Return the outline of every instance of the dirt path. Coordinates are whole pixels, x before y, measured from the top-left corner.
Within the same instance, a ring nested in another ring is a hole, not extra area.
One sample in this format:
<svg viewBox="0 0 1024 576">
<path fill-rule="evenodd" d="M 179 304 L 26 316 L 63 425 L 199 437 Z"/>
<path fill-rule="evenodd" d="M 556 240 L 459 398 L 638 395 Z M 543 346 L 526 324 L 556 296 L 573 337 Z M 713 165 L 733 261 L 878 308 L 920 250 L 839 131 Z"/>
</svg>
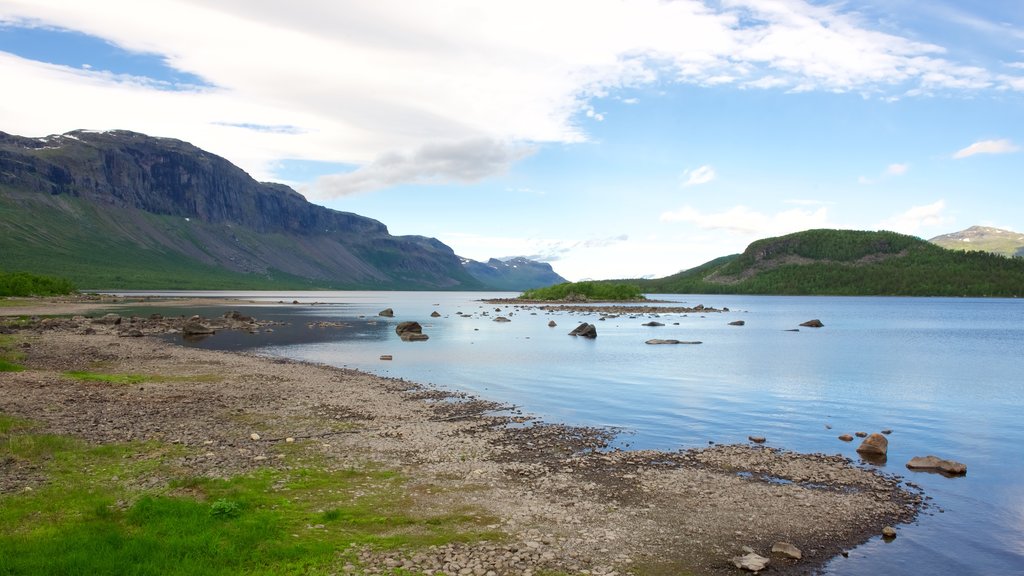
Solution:
<svg viewBox="0 0 1024 576">
<path fill-rule="evenodd" d="M 300 440 L 332 466 L 349 466 L 370 461 L 400 470 L 413 479 L 411 493 L 421 508 L 435 510 L 471 505 L 498 519 L 495 528 L 509 535 L 508 544 L 459 544 L 401 558 L 363 553 L 363 567 L 384 569 L 404 563 L 413 570 L 441 569 L 445 558 L 458 558 L 461 566 L 489 567 L 496 574 L 518 574 L 543 570 L 613 574 L 737 573 L 729 560 L 749 549 L 768 557 L 774 542 L 787 541 L 802 550 L 802 561 L 772 557 L 773 573 L 807 573 L 837 554 L 881 532 L 882 526 L 912 519 L 922 498 L 900 488 L 897 481 L 856 467 L 841 457 L 787 453 L 757 446 L 715 446 L 683 453 L 602 450 L 608 437 L 604 431 L 529 422 L 526 418 L 493 415 L 496 404 L 355 371 L 269 358 L 180 347 L 149 337 L 123 337 L 125 326 L 79 318 L 22 324 L 13 330 L 26 371 L 0 374 L 0 412 L 41 422 L 50 432 L 78 436 L 97 443 L 152 439 L 183 445 L 190 450 L 176 465 L 192 474 L 227 476 L 266 466 L 288 466 L 281 448 L 291 438 Z M 61 374 L 70 369 L 163 376 L 158 381 L 127 385 L 77 381 Z M 29 470 L 13 470 L 0 461 L 0 491 L 9 492 L 46 480 Z M 414 487 L 447 486 L 441 495 Z M 152 333 L 140 322 L 139 333 Z"/>
</svg>

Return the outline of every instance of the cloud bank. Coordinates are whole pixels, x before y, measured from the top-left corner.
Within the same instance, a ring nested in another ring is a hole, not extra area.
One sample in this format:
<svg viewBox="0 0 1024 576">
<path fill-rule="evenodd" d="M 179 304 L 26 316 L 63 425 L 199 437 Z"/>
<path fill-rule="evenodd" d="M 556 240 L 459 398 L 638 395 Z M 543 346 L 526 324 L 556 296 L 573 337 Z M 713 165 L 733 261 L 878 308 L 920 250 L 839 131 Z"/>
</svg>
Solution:
<svg viewBox="0 0 1024 576">
<path fill-rule="evenodd" d="M 997 140 L 985 140 L 976 142 L 964 148 L 959 150 L 953 154 L 953 159 L 962 159 L 981 154 L 1000 154 L 1016 152 L 1020 150 L 1020 148 L 1007 139 L 1001 139 Z"/>
<path fill-rule="evenodd" d="M 64 0 L 0 0 L 0 25 L 55 28 L 97 37 L 124 51 L 158 55 L 168 68 L 203 80 L 204 85 L 167 87 L 165 82 L 103 70 L 100 62 L 83 62 L 81 67 L 48 64 L 0 52 L 0 82 L 5 88 L 0 115 L 5 130 L 27 135 L 42 135 L 78 128 L 123 128 L 184 139 L 228 157 L 261 179 L 271 178 L 274 162 L 284 158 L 340 163 L 361 168 L 317 183 L 324 194 L 342 194 L 411 182 L 474 181 L 503 171 L 533 145 L 587 141 L 589 125 L 606 117 L 594 103 L 622 89 L 673 83 L 796 92 L 850 92 L 896 98 L 940 92 L 1024 91 L 1024 78 L 1011 66 L 1000 73 L 950 60 L 944 47 L 883 31 L 884 26 L 841 3 L 818 4 L 799 0 L 675 0 L 570 0 L 553 4 L 537 0 L 498 1 L 438 0 L 430 2 L 297 0 L 291 3 L 178 0 L 68 2 Z M 480 146 L 478 169 L 465 165 L 473 146 Z"/>
</svg>

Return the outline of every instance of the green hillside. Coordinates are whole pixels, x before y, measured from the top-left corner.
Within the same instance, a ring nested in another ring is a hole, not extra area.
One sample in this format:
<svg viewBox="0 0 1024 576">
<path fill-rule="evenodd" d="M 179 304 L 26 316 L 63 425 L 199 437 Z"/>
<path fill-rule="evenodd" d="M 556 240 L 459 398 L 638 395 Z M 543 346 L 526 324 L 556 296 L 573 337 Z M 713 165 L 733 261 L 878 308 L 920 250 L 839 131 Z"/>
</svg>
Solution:
<svg viewBox="0 0 1024 576">
<path fill-rule="evenodd" d="M 1024 295 L 1024 259 L 1006 257 L 988 253 L 946 250 L 915 237 L 895 233 L 821 229 L 756 241 L 741 254 L 722 257 L 695 268 L 664 278 L 638 282 L 646 293 L 706 293 L 784 295 L 889 295 L 912 296 L 989 296 L 1018 297 Z"/>
</svg>

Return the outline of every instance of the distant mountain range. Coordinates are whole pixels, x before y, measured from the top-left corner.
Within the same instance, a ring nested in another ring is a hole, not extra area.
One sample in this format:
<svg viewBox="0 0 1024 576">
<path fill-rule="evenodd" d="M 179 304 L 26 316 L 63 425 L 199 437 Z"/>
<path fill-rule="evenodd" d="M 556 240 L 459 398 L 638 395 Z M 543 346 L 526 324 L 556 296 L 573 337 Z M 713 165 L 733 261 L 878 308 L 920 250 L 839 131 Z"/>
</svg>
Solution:
<svg viewBox="0 0 1024 576">
<path fill-rule="evenodd" d="M 929 241 L 933 243 L 948 249 L 959 250 L 979 250 L 1009 256 L 1019 256 L 1024 257 L 1024 234 L 1017 232 L 997 228 L 980 226 L 973 226 L 968 229 L 935 237 Z"/>
<path fill-rule="evenodd" d="M 548 286 L 567 281 L 555 272 L 550 264 L 535 261 L 520 257 L 505 259 L 491 259 L 484 263 L 467 259 L 462 260 L 464 267 L 470 274 L 483 283 L 500 290 L 519 291 Z"/>
<path fill-rule="evenodd" d="M 225 159 L 178 140 L 152 137 L 128 131 L 78 131 L 40 138 L 25 138 L 0 132 L 0 269 L 65 276 L 81 287 L 152 289 L 278 288 L 515 290 L 533 287 L 532 263 L 509 267 L 481 265 L 459 258 L 450 247 L 435 239 L 418 236 L 392 236 L 385 225 L 376 220 L 311 204 L 286 185 L 258 182 Z M 521 286 L 515 279 L 531 279 Z"/>
<path fill-rule="evenodd" d="M 914 296 L 993 296 L 1016 297 L 1024 296 L 1024 259 L 1014 259 L 986 252 L 968 252 L 948 250 L 913 236 L 883 232 L 820 229 L 760 240 L 750 244 L 743 253 L 721 257 L 694 268 L 660 279 L 636 281 L 646 293 L 709 293 L 795 295 L 891 295 Z"/>
</svg>

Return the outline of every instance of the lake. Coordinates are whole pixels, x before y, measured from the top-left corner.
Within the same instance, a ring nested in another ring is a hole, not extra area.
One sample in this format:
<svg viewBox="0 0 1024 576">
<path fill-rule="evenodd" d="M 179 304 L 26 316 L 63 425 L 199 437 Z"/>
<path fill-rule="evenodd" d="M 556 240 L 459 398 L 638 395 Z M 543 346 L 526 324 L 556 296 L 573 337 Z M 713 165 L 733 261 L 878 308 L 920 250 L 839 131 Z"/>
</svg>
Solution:
<svg viewBox="0 0 1024 576">
<path fill-rule="evenodd" d="M 189 292 L 170 295 L 230 296 L 261 301 L 260 308 L 246 311 L 258 318 L 290 322 L 268 334 L 225 333 L 191 344 L 205 348 L 247 350 L 356 369 L 475 393 L 489 399 L 513 404 L 548 421 L 621 429 L 620 446 L 672 450 L 716 443 L 746 443 L 748 435 L 766 436 L 768 445 L 797 451 L 841 454 L 857 461 L 856 445 L 837 440 L 839 434 L 890 429 L 888 462 L 878 468 L 921 486 L 932 499 L 915 524 L 899 527 L 899 537 L 888 543 L 876 538 L 828 564 L 828 575 L 923 574 L 1024 574 L 1024 320 L 1024 301 L 1001 299 L 785 297 L 652 295 L 678 303 L 731 309 L 726 313 L 662 314 L 655 319 L 665 326 L 645 327 L 650 317 L 599 319 L 600 314 L 552 313 L 482 303 L 483 298 L 515 296 L 511 294 L 420 292 Z M 968 476 L 954 479 L 904 468 L 911 457 L 931 454 L 966 463 Z M 400 342 L 393 328 L 404 319 L 421 322 L 429 342 Z M 597 325 L 598 338 L 590 340 L 566 336 L 573 327 L 584 321 Z M 653 337 L 703 342 L 698 345 L 653 346 L 643 343 Z M 320 320 L 345 321 L 345 328 L 309 328 L 306 323 Z M 794 328 L 809 319 L 821 319 L 824 328 Z M 378 310 L 393 307 L 395 318 L 377 317 Z M 499 314 L 512 319 L 507 324 L 492 321 Z M 225 307 L 203 312 L 221 315 Z M 727 325 L 744 319 L 745 326 Z"/>
</svg>

